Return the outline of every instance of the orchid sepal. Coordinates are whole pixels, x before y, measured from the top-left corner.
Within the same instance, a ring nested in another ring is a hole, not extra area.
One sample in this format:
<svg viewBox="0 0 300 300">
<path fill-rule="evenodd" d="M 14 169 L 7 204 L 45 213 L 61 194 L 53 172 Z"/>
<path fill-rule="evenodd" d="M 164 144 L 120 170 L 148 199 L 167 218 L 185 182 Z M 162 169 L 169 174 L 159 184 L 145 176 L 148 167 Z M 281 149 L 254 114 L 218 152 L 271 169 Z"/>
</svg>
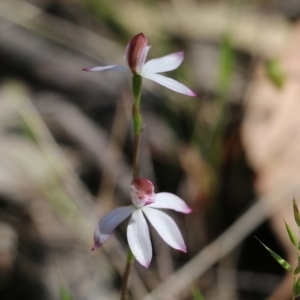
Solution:
<svg viewBox="0 0 300 300">
<path fill-rule="evenodd" d="M 171 78 L 164 76 L 160 74 L 154 73 L 141 73 L 141 76 L 145 78 L 149 79 L 157 83 L 181 94 L 183 94 L 192 97 L 196 97 L 199 95 L 197 94 L 189 88 L 183 84 Z"/>
<path fill-rule="evenodd" d="M 81 69 L 84 71 L 91 72 L 95 72 L 109 70 L 115 70 L 121 72 L 129 73 L 130 71 L 127 67 L 123 66 L 115 65 L 111 65 L 109 66 L 100 66 L 88 67 Z"/>
<path fill-rule="evenodd" d="M 143 72 L 146 73 L 157 73 L 168 72 L 177 69 L 181 64 L 184 59 L 184 51 L 181 51 L 173 53 L 159 58 L 148 60 L 150 61 L 146 62 L 143 68 Z"/>
<path fill-rule="evenodd" d="M 171 193 L 163 192 L 155 194 L 155 201 L 151 204 L 148 206 L 152 208 L 165 209 L 170 209 L 181 213 L 188 214 L 192 212 L 192 209 L 179 197 Z"/>
<path fill-rule="evenodd" d="M 165 213 L 156 209 L 149 207 L 143 207 L 143 211 L 149 221 L 156 230 L 163 240 L 170 246 L 175 249 L 176 249 L 186 253 L 187 249 L 182 236 L 179 229 L 173 219 Z"/>
<path fill-rule="evenodd" d="M 99 222 L 96 228 L 94 235 L 94 245 L 92 249 L 92 251 L 96 250 L 102 246 L 106 241 L 112 233 L 116 227 L 130 215 L 134 210 L 134 205 L 129 205 L 131 206 L 126 206 L 117 208 L 113 210 L 104 216 Z"/>
<path fill-rule="evenodd" d="M 133 212 L 127 228 L 127 235 L 128 243 L 132 252 L 139 263 L 145 267 L 148 268 L 152 258 L 152 247 L 150 237 L 149 229 L 145 218 L 141 209 L 138 209 Z"/>
</svg>

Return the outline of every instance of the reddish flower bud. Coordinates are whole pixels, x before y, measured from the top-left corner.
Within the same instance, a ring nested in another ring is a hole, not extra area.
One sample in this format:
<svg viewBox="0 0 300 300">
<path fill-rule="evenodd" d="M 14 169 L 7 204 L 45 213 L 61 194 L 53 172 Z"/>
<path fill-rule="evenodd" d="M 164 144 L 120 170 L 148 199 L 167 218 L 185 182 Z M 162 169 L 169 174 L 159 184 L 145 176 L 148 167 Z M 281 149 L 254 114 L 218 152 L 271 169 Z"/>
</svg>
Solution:
<svg viewBox="0 0 300 300">
<path fill-rule="evenodd" d="M 142 69 L 144 65 L 147 54 L 150 48 L 147 44 L 147 40 L 143 33 L 140 33 L 132 38 L 128 44 L 126 49 L 125 56 L 125 60 L 127 63 L 133 74 L 139 74 Z"/>
</svg>

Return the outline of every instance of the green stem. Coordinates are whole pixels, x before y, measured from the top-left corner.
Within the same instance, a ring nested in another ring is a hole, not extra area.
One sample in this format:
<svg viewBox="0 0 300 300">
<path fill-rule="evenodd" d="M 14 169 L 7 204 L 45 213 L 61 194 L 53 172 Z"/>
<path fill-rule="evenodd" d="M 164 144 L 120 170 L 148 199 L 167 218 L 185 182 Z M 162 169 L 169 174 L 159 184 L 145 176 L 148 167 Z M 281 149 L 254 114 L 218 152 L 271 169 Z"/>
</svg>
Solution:
<svg viewBox="0 0 300 300">
<path fill-rule="evenodd" d="M 132 80 L 133 90 L 135 102 L 136 105 L 138 110 L 140 109 L 141 89 L 142 91 L 142 77 L 140 75 L 134 74 Z"/>
<path fill-rule="evenodd" d="M 138 175 L 138 164 L 139 150 L 140 138 L 142 126 L 142 117 L 140 113 L 140 105 L 141 93 L 142 81 L 142 77 L 139 75 L 134 74 L 133 77 L 133 90 L 135 102 L 134 103 L 132 111 L 132 115 L 134 128 L 134 141 L 133 158 L 132 174 L 134 180 Z"/>
<path fill-rule="evenodd" d="M 140 105 L 141 95 L 142 83 L 142 79 L 140 75 L 134 74 L 132 82 L 133 85 L 134 103 L 132 111 L 132 115 L 134 128 L 134 141 L 133 158 L 132 173 L 133 181 L 138 175 L 138 164 L 139 148 L 140 140 L 142 125 L 142 117 L 140 113 Z M 126 265 L 123 277 L 123 281 L 121 293 L 121 300 L 125 300 L 127 298 L 127 294 L 129 282 L 130 272 L 131 274 L 132 265 L 134 261 L 134 257 L 130 249 L 129 249 L 127 253 L 127 258 Z"/>
<path fill-rule="evenodd" d="M 134 143 L 133 156 L 133 160 L 132 175 L 133 179 L 137 177 L 138 177 L 138 163 L 139 149 L 140 135 L 135 135 L 134 138 Z"/>
</svg>

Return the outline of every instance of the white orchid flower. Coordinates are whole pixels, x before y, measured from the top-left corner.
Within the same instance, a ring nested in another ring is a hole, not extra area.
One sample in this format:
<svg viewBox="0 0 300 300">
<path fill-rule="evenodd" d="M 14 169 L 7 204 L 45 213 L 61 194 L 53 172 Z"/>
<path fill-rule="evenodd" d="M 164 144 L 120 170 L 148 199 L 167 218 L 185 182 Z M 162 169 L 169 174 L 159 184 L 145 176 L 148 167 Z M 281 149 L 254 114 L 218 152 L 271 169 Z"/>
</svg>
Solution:
<svg viewBox="0 0 300 300">
<path fill-rule="evenodd" d="M 197 94 L 187 87 L 181 83 L 170 78 L 164 76 L 156 73 L 166 72 L 174 70 L 178 68 L 182 62 L 184 58 L 184 53 L 183 51 L 170 54 L 160 58 L 150 60 L 146 64 L 145 62 L 150 46 L 147 45 L 147 38 L 141 33 L 132 38 L 128 44 L 126 49 L 124 58 L 126 63 L 127 63 L 128 67 L 124 66 L 113 65 L 107 66 L 100 66 L 85 68 L 82 70 L 87 71 L 97 71 L 114 70 L 122 72 L 130 72 L 151 80 L 166 87 L 179 93 L 187 95 L 196 98 Z"/>
<path fill-rule="evenodd" d="M 165 242 L 175 249 L 186 252 L 186 246 L 179 229 L 173 219 L 165 213 L 157 209 L 170 209 L 187 214 L 192 211 L 182 199 L 173 194 L 164 192 L 162 193 L 154 194 L 154 187 L 151 181 L 141 178 L 135 178 L 129 188 L 133 205 L 121 207 L 114 209 L 101 219 L 95 231 L 94 238 L 94 245 L 92 251 L 100 248 L 109 237 L 117 226 L 128 217 L 131 216 L 127 229 L 127 237 L 130 249 L 139 263 L 145 267 L 148 267 L 152 258 L 152 247 L 146 217 Z"/>
</svg>

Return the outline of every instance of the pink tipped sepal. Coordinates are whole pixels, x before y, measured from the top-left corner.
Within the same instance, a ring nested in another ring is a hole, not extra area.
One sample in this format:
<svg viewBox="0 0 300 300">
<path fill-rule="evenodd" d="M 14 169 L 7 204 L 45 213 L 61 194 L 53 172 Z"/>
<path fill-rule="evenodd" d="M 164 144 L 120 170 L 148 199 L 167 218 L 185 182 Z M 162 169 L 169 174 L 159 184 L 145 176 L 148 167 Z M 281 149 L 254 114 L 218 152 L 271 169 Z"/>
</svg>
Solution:
<svg viewBox="0 0 300 300">
<path fill-rule="evenodd" d="M 91 251 L 99 250 L 98 249 L 102 246 L 100 245 L 96 245 L 96 244 L 92 247 Z"/>
</svg>

